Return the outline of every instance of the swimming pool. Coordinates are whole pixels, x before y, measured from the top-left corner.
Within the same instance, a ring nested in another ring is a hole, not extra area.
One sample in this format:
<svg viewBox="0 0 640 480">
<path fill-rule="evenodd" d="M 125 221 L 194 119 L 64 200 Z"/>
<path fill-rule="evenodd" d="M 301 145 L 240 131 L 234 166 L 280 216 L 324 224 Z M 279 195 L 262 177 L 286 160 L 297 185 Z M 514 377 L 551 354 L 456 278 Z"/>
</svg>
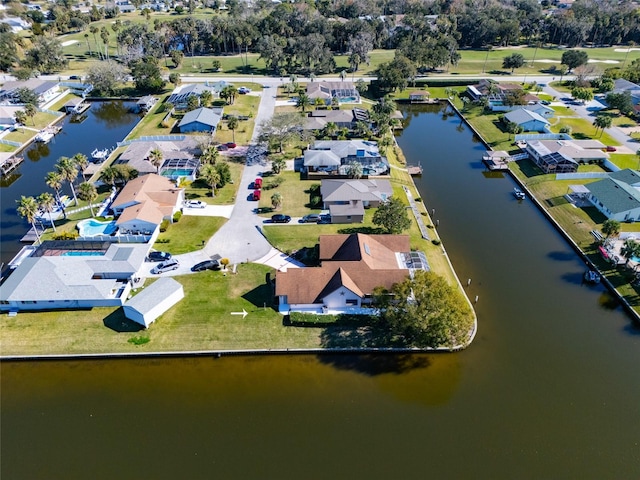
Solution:
<svg viewBox="0 0 640 480">
<path fill-rule="evenodd" d="M 194 173 L 194 169 L 183 169 L 177 168 L 175 169 L 167 169 L 163 170 L 161 175 L 166 177 L 175 179 L 179 177 L 191 177 Z"/>
<path fill-rule="evenodd" d="M 105 222 L 101 222 L 94 219 L 86 219 L 88 220 L 83 220 L 78 223 L 77 227 L 79 231 L 79 235 L 82 237 L 90 237 L 100 235 L 110 235 L 115 232 L 117 228 L 115 221 Z"/>
<path fill-rule="evenodd" d="M 61 256 L 103 256 L 104 254 L 103 252 L 99 251 L 69 251 L 61 254 Z"/>
</svg>

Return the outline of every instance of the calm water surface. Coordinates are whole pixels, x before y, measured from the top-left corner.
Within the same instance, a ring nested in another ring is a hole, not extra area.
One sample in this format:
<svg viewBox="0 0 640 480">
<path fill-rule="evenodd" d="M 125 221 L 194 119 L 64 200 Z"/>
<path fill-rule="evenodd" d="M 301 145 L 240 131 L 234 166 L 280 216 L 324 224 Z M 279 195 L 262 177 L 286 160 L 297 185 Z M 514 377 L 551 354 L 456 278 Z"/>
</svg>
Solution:
<svg viewBox="0 0 640 480">
<path fill-rule="evenodd" d="M 45 191 L 53 193 L 45 184 L 45 177 L 48 172 L 55 170 L 54 166 L 62 155 L 70 157 L 78 153 L 83 153 L 89 158 L 92 151 L 96 148 L 106 148 L 115 147 L 116 142 L 123 140 L 139 120 L 139 116 L 128 112 L 128 108 L 131 104 L 120 102 L 93 102 L 91 108 L 86 112 L 87 118 L 80 123 L 72 123 L 70 115 L 57 125 L 62 126 L 62 131 L 48 144 L 33 144 L 23 152 L 24 161 L 15 173 L 0 185 L 0 229 L 1 233 L 0 254 L 0 262 L 8 263 L 23 245 L 18 242 L 30 228 L 30 224 L 16 213 L 17 201 L 22 196 L 37 196 Z M 66 182 L 62 194 L 72 195 Z"/>
<path fill-rule="evenodd" d="M 479 161 L 482 148 L 455 118 L 425 107 L 408 113 L 410 120 L 398 140 L 411 163 L 421 162 L 426 172 L 418 184 L 427 207 L 435 209 L 441 235 L 463 284 L 470 277 L 469 297 L 478 296 L 479 333 L 470 349 L 457 354 L 402 356 L 294 356 L 153 360 L 9 363 L 2 364 L 2 477 L 14 479 L 213 478 L 446 478 L 537 479 L 544 478 L 624 479 L 640 477 L 640 332 L 601 288 L 581 285 L 582 262 L 528 200 L 519 204 L 511 194 L 513 183 L 509 178 L 486 175 Z"/>
</svg>

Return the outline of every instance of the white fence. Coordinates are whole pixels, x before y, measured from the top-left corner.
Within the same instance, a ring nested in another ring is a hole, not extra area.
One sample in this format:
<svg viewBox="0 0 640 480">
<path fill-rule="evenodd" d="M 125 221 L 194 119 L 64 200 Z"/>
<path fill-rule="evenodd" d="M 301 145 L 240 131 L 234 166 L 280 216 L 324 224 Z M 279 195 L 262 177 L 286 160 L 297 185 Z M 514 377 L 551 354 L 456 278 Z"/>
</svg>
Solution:
<svg viewBox="0 0 640 480">
<path fill-rule="evenodd" d="M 171 141 L 176 142 L 183 141 L 186 137 L 186 135 L 162 135 L 160 136 L 144 136 L 136 139 L 121 141 L 123 142 L 117 142 L 117 147 L 127 146 L 134 142 L 153 141 Z"/>
<path fill-rule="evenodd" d="M 572 140 L 572 137 L 570 135 L 561 133 L 557 134 L 550 133 L 548 134 L 521 134 L 515 135 L 514 139 L 517 143 L 519 141 L 540 140 Z"/>
</svg>

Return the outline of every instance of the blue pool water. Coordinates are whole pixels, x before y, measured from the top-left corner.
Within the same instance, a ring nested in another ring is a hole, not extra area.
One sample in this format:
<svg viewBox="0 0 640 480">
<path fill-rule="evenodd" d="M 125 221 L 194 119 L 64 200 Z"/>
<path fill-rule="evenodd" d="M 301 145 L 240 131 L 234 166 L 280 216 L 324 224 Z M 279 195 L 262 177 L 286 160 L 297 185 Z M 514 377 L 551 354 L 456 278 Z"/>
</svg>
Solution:
<svg viewBox="0 0 640 480">
<path fill-rule="evenodd" d="M 106 222 L 101 222 L 94 219 L 88 219 L 82 221 L 78 223 L 77 227 L 79 231 L 79 235 L 83 237 L 89 237 L 99 235 L 110 235 L 115 232 L 117 228 L 115 222 L 116 221 Z"/>
<path fill-rule="evenodd" d="M 69 251 L 61 254 L 61 256 L 103 256 L 104 254 L 103 252 L 97 251 Z"/>
<path fill-rule="evenodd" d="M 169 178 L 186 177 L 193 175 L 193 169 L 167 169 L 162 172 L 162 176 L 169 177 Z"/>
</svg>

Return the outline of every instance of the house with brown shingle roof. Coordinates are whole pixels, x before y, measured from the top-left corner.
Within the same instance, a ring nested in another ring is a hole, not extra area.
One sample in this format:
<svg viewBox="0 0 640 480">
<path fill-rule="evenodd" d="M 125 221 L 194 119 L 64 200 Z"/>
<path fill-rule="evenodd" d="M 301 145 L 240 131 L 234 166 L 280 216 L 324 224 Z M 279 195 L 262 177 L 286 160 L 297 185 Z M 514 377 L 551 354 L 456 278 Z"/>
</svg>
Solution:
<svg viewBox="0 0 640 480">
<path fill-rule="evenodd" d="M 113 212 L 118 218 L 116 222 L 120 233 L 143 233 L 152 234 L 164 219 L 172 219 L 175 212 L 179 210 L 184 200 L 184 189 L 176 187 L 171 180 L 156 174 L 149 174 L 129 181 L 115 199 L 112 205 Z"/>
<path fill-rule="evenodd" d="M 293 311 L 312 313 L 327 313 L 356 312 L 371 306 L 373 289 L 380 286 L 389 289 L 395 284 L 404 281 L 417 269 L 429 269 L 423 252 L 410 252 L 409 236 L 403 235 L 387 235 L 345 234 L 343 235 L 321 235 L 319 239 L 319 258 L 322 266 L 279 271 L 276 275 L 276 295 L 279 300 L 279 311 L 284 314 Z"/>
</svg>

